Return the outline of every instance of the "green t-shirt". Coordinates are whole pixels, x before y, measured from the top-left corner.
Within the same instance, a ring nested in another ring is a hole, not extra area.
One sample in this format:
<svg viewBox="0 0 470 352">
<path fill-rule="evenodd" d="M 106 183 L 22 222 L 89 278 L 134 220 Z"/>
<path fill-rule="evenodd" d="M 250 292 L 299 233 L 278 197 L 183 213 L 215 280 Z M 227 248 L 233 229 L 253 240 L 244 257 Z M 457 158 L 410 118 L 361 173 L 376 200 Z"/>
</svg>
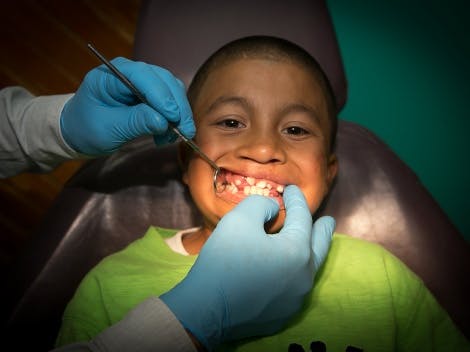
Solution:
<svg viewBox="0 0 470 352">
<path fill-rule="evenodd" d="M 288 351 L 290 344 L 302 345 L 305 351 L 309 351 L 311 342 L 325 343 L 328 352 L 336 351 L 343 352 L 350 346 L 367 351 L 470 351 L 470 344 L 456 328 L 446 313 L 438 304 L 420 280 L 395 257 L 378 245 L 347 236 L 335 234 L 328 257 L 321 270 L 316 276 L 314 288 L 306 300 L 302 312 L 292 318 L 287 328 L 272 336 L 246 340 L 220 347 L 220 351 Z M 165 242 L 163 238 L 174 235 L 176 231 L 151 227 L 144 237 L 130 244 L 127 248 L 104 259 L 85 277 L 63 314 L 63 322 L 57 341 L 58 345 L 91 339 L 104 329 L 122 319 L 127 312 L 150 296 L 158 296 L 170 289 L 183 279 L 195 261 L 196 256 L 183 256 L 172 251 Z"/>
</svg>

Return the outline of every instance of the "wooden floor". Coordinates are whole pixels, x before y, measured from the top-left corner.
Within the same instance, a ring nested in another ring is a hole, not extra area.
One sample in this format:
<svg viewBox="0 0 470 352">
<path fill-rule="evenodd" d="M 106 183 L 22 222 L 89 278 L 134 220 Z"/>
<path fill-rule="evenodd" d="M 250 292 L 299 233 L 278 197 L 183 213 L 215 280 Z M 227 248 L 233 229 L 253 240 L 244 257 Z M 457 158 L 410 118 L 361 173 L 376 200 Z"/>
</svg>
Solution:
<svg viewBox="0 0 470 352">
<path fill-rule="evenodd" d="M 85 73 L 100 63 L 86 48 L 86 44 L 90 42 L 109 58 L 120 56 L 131 57 L 135 29 L 141 0 L 8 0 L 2 2 L 0 14 L 0 33 L 2 40 L 2 46 L 0 58 L 0 88 L 13 85 L 21 85 L 37 95 L 60 94 L 76 91 Z M 63 185 L 80 166 L 83 161 L 72 161 L 63 164 L 49 174 L 24 174 L 5 180 L 0 180 L 0 266 L 6 265 L 20 252 L 22 247 L 31 239 L 37 226 Z"/>
</svg>

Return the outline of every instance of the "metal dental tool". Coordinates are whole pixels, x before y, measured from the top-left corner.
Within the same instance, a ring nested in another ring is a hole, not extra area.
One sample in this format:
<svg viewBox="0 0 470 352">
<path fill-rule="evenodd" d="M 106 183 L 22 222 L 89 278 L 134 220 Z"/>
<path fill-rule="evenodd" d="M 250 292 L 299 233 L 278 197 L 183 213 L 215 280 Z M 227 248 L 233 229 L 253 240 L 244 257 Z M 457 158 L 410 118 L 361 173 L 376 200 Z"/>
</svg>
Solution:
<svg viewBox="0 0 470 352">
<path fill-rule="evenodd" d="M 225 188 L 226 183 L 224 178 L 220 173 L 220 169 L 213 160 L 212 160 L 191 140 L 185 137 L 173 123 L 168 122 L 169 125 L 175 134 L 176 134 L 190 147 L 203 159 L 214 169 L 213 185 L 216 192 L 222 192 Z M 87 44 L 88 48 L 97 56 L 99 60 L 109 68 L 124 85 L 128 87 L 135 96 L 143 103 L 153 108 L 146 99 L 144 95 L 134 86 L 132 82 L 125 77 L 123 73 L 119 71 L 116 67 L 94 48 L 91 44 Z"/>
</svg>

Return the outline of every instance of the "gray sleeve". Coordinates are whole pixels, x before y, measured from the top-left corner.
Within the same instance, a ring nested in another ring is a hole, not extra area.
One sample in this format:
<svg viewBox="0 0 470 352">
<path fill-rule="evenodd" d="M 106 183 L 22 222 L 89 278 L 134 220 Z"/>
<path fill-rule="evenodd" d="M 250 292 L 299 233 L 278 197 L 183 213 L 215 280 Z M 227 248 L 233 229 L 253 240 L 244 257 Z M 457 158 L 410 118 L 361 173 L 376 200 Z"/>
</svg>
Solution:
<svg viewBox="0 0 470 352">
<path fill-rule="evenodd" d="M 83 156 L 73 150 L 63 139 L 60 129 L 60 114 L 65 103 L 71 98 L 73 94 L 35 97 L 22 87 L 8 87 L 0 91 L 0 178 L 8 177 L 25 171 L 34 172 L 50 171 L 63 161 Z"/>
<path fill-rule="evenodd" d="M 184 328 L 165 304 L 158 297 L 152 297 L 145 301 L 128 313 L 124 319 L 101 333 L 90 342 L 82 343 L 76 343 L 53 350 L 52 352 L 154 352 L 166 351 L 185 352 L 197 352 L 197 350 Z"/>
</svg>

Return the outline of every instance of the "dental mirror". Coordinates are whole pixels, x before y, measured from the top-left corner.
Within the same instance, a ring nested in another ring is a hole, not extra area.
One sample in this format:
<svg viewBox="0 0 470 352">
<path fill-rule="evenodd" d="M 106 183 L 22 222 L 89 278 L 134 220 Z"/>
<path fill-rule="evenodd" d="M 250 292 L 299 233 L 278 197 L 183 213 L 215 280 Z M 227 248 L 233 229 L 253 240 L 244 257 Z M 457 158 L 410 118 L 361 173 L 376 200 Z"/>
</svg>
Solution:
<svg viewBox="0 0 470 352">
<path fill-rule="evenodd" d="M 215 169 L 213 180 L 213 185 L 216 192 L 217 193 L 222 193 L 225 189 L 227 185 L 227 181 L 224 175 L 223 169 L 219 168 L 216 171 Z"/>
</svg>

